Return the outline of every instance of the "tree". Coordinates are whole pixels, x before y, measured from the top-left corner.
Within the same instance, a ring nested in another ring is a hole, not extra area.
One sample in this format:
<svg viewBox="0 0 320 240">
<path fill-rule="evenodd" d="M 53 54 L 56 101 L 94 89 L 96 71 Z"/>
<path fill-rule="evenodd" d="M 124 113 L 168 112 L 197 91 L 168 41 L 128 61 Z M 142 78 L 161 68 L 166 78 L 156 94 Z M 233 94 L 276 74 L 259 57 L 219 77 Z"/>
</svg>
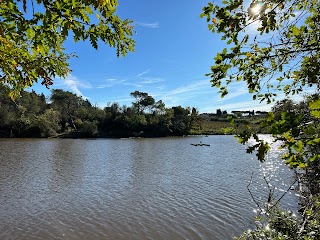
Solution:
<svg viewBox="0 0 320 240">
<path fill-rule="evenodd" d="M 133 107 L 136 109 L 137 113 L 141 113 L 147 108 L 151 109 L 155 103 L 155 101 L 153 97 L 148 95 L 148 93 L 146 93 L 138 91 L 135 91 L 129 94 L 137 100 L 134 102 L 133 103 Z"/>
<path fill-rule="evenodd" d="M 55 136 L 60 129 L 60 124 L 59 126 L 60 118 L 60 113 L 57 111 L 51 108 L 46 110 L 44 110 L 46 111 L 42 114 L 36 117 L 38 127 L 43 135 L 43 136 L 47 137 L 51 136 Z"/>
<path fill-rule="evenodd" d="M 236 80 L 246 82 L 249 92 L 253 94 L 253 98 L 270 103 L 279 92 L 287 95 L 301 93 L 305 87 L 309 87 L 320 90 L 320 13 L 320 2 L 316 0 L 287 0 L 253 1 L 249 8 L 250 12 L 256 12 L 250 15 L 245 9 L 241 0 L 224 1 L 224 6 L 220 6 L 209 3 L 203 10 L 201 16 L 212 22 L 208 26 L 211 31 L 221 33 L 221 39 L 230 44 L 229 49 L 225 48 L 215 56 L 215 65 L 211 67 L 210 77 L 213 85 L 219 88 L 222 97 L 228 93 L 227 85 Z M 284 140 L 288 149 L 302 145 L 307 149 L 310 142 L 306 139 L 303 143 L 299 140 L 292 142 L 292 138 L 296 140 L 300 137 L 299 133 L 304 131 L 304 125 L 299 125 L 296 119 L 295 129 L 290 129 L 283 127 L 289 119 L 287 114 L 283 114 L 280 124 L 271 112 L 268 117 L 267 122 L 260 127 L 268 127 L 274 125 L 272 129 L 274 135 L 286 136 L 278 139 Z M 263 160 L 269 146 L 259 139 L 255 132 L 249 130 L 241 135 L 243 144 L 252 136 L 259 142 L 247 151 L 252 152 L 256 147 L 259 160 Z M 315 100 L 308 103 L 311 113 L 315 118 L 319 118 L 320 100 Z M 309 161 L 302 156 L 293 161 L 302 167 L 307 167 L 306 162 Z M 315 134 L 310 138 L 318 139 L 319 126 L 311 124 Z M 256 35 L 248 34 L 248 27 L 256 23 Z M 320 161 L 320 157 L 315 153 L 314 158 Z M 266 35 L 267 39 L 262 40 L 260 35 Z M 263 7 L 259 6 L 262 2 Z"/>
<path fill-rule="evenodd" d="M 165 109 L 166 111 L 165 104 L 162 100 L 158 100 L 160 101 L 155 102 L 153 106 L 153 113 L 158 114 L 165 114 Z"/>
<path fill-rule="evenodd" d="M 31 86 L 40 79 L 46 87 L 52 86 L 54 77 L 66 77 L 70 71 L 69 66 L 68 59 L 74 55 L 68 54 L 62 46 L 70 34 L 75 42 L 82 41 L 89 39 L 92 46 L 97 49 L 99 40 L 115 48 L 117 56 L 125 56 L 128 51 L 133 51 L 134 46 L 134 42 L 131 38 L 132 34 L 131 20 L 122 20 L 116 14 L 116 9 L 118 4 L 118 0 L 97 0 L 75 1 L 65 1 L 59 0 L 55 1 L 41 0 L 34 1 L 20 0 L 2 0 L 0 3 L 0 83 L 10 87 L 10 96 L 13 97 L 17 96 L 23 88 Z"/>
<path fill-rule="evenodd" d="M 314 87 L 320 90 L 320 49 L 319 0 L 283 0 L 253 1 L 254 8 L 257 13 L 250 16 L 243 5 L 243 0 L 222 1 L 226 4 L 221 7 L 212 3 L 203 8 L 202 17 L 206 17 L 207 21 L 212 21 L 208 26 L 210 31 L 223 34 L 221 38 L 231 47 L 224 49 L 215 56 L 215 64 L 211 68 L 211 73 L 207 74 L 211 79 L 212 85 L 218 87 L 222 97 L 228 93 L 227 85 L 234 81 L 242 81 L 246 82 L 249 92 L 253 94 L 253 99 L 265 100 L 270 103 L 279 92 L 283 92 L 287 95 L 301 93 L 305 87 Z M 256 30 L 255 34 L 248 33 L 249 27 Z M 262 2 L 265 6 L 259 10 L 258 2 Z"/>
<path fill-rule="evenodd" d="M 274 114 L 274 119 L 276 120 L 280 120 L 283 112 L 286 112 L 294 116 L 297 115 L 298 115 L 296 109 L 297 111 L 297 108 L 293 101 L 290 99 L 282 99 L 284 100 L 277 101 L 273 107 L 272 106 L 272 111 Z"/>
<path fill-rule="evenodd" d="M 191 128 L 191 116 L 189 116 L 190 112 L 188 108 L 184 108 L 180 106 L 176 106 L 178 107 L 172 107 L 173 112 L 172 125 L 172 130 L 175 136 L 176 135 L 184 135 L 188 134 Z"/>
<path fill-rule="evenodd" d="M 53 108 L 59 111 L 65 128 L 66 124 L 70 124 L 74 130 L 77 130 L 77 128 L 74 121 L 76 118 L 75 114 L 76 114 L 77 109 L 78 111 L 83 102 L 83 99 L 75 94 L 71 92 L 67 91 L 63 91 L 62 89 L 53 89 L 52 92 L 51 99 Z"/>
<path fill-rule="evenodd" d="M 210 31 L 222 34 L 221 40 L 225 41 L 229 46 L 216 54 L 214 65 L 211 68 L 211 73 L 207 74 L 211 79 L 212 85 L 218 88 L 222 97 L 228 94 L 228 85 L 235 81 L 242 81 L 246 83 L 249 91 L 254 99 L 270 103 L 274 101 L 277 96 L 282 94 L 287 97 L 296 94 L 301 94 L 307 88 L 320 92 L 320 2 L 316 0 L 253 0 L 248 9 L 243 6 L 244 0 L 223 0 L 221 6 L 211 3 L 204 7 L 201 16 L 206 18 Z M 305 197 L 302 203 L 303 213 L 300 219 L 294 220 L 299 231 L 294 232 L 294 239 L 320 239 L 319 227 L 320 213 L 319 205 L 320 193 L 320 100 L 315 97 L 308 97 L 303 105 L 306 106 L 307 110 L 295 109 L 295 114 L 285 111 L 279 113 L 269 113 L 266 120 L 262 122 L 259 130 L 248 129 L 238 136 L 241 143 L 245 144 L 252 136 L 257 143 L 249 147 L 246 152 L 251 153 L 255 151 L 259 160 L 264 161 L 265 155 L 269 149 L 269 145 L 259 138 L 258 133 L 266 129 L 274 135 L 274 141 L 281 141 L 282 145 L 287 151 L 282 157 L 289 166 L 305 174 L 297 176 L 303 187 L 301 194 Z M 284 227 L 286 214 L 268 211 L 267 218 L 273 230 L 268 233 L 262 229 L 256 232 L 248 234 L 243 239 L 277 239 L 282 239 L 291 229 Z M 290 101 L 285 100 L 273 110 L 284 106 L 283 110 L 290 105 Z M 267 206 L 267 211 L 273 208 Z M 289 235 L 285 239 L 292 239 Z"/>
</svg>

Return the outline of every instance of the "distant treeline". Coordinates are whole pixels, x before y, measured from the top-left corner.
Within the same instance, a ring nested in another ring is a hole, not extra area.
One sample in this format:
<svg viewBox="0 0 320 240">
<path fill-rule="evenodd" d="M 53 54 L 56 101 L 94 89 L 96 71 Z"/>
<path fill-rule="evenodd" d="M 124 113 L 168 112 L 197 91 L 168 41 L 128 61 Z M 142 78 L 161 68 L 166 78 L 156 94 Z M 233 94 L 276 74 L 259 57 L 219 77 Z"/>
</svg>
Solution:
<svg viewBox="0 0 320 240">
<path fill-rule="evenodd" d="M 197 118 L 197 111 L 193 108 L 184 108 L 180 106 L 167 108 L 161 100 L 156 102 L 154 98 L 143 92 L 135 91 L 130 94 L 133 98 L 132 106 L 121 106 L 117 103 L 111 103 L 102 109 L 92 105 L 89 101 L 82 98 L 73 93 L 59 89 L 53 89 L 51 95 L 48 100 L 43 94 L 38 94 L 33 91 L 31 92 L 23 91 L 20 98 L 13 100 L 9 97 L 8 90 L 3 85 L 0 89 L 0 137 L 105 137 L 146 137 L 177 136 L 189 134 L 193 123 Z"/>
</svg>

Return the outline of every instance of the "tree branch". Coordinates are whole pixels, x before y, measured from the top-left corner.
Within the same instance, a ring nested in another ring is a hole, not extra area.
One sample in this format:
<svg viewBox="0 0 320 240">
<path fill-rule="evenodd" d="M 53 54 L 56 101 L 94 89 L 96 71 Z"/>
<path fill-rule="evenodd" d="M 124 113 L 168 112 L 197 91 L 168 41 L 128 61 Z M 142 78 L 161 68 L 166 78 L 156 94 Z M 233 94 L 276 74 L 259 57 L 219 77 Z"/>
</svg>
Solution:
<svg viewBox="0 0 320 240">
<path fill-rule="evenodd" d="M 254 197 L 249 187 L 251 185 L 254 172 L 252 172 L 250 180 L 248 186 L 247 184 L 247 188 L 253 200 L 259 209 L 261 213 L 262 211 L 262 210 L 259 204 Z"/>
</svg>

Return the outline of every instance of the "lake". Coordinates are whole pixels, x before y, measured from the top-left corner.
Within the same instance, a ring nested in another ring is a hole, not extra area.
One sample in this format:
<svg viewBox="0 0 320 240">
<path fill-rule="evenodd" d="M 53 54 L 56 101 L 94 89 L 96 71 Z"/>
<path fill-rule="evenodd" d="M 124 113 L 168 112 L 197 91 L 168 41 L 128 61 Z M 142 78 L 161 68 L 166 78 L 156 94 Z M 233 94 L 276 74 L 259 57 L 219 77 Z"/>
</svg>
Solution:
<svg viewBox="0 0 320 240">
<path fill-rule="evenodd" d="M 231 239 L 245 230 L 254 226 L 253 218 L 256 207 L 246 187 L 253 172 L 253 182 L 250 187 L 259 202 L 266 199 L 266 185 L 261 176 L 266 175 L 272 179 L 272 183 L 276 185 L 276 193 L 279 197 L 292 181 L 291 173 L 279 158 L 280 151 L 273 147 L 265 163 L 260 164 L 254 155 L 245 154 L 245 146 L 238 144 L 234 136 L 184 137 L 141 139 L 0 139 L 0 240 L 19 239 L 130 239 Z M 297 202 L 294 192 L 289 192 L 283 199 L 283 207 L 296 210 Z M 190 145 L 201 141 L 211 145 L 199 147 Z"/>
</svg>

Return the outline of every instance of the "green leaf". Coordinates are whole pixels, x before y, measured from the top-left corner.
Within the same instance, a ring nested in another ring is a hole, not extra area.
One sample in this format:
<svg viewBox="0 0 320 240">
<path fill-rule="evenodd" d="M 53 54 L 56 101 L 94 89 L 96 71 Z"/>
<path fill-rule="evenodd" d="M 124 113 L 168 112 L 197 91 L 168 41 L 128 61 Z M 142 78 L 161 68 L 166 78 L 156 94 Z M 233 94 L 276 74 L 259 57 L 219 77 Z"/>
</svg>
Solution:
<svg viewBox="0 0 320 240">
<path fill-rule="evenodd" d="M 311 115 L 315 117 L 316 118 L 320 118 L 320 111 L 316 110 L 312 110 L 314 111 L 311 111 Z"/>
<path fill-rule="evenodd" d="M 315 138 L 314 140 L 313 138 L 313 143 L 318 144 L 319 146 L 320 142 L 320 138 Z"/>
<path fill-rule="evenodd" d="M 14 97 L 24 88 L 30 86 L 39 79 L 43 79 L 43 84 L 47 84 L 52 83 L 51 78 L 65 76 L 68 71 L 68 60 L 75 55 L 69 53 L 63 47 L 71 29 L 74 34 L 74 41 L 85 40 L 89 38 L 94 48 L 98 48 L 98 42 L 102 42 L 112 47 L 115 47 L 117 55 L 125 56 L 128 51 L 134 51 L 134 41 L 131 37 L 132 33 L 131 29 L 127 25 L 131 20 L 123 20 L 118 17 L 116 13 L 117 1 L 78 1 L 74 0 L 68 1 L 61 0 L 51 1 L 45 4 L 41 1 L 36 1 L 32 2 L 32 14 L 26 14 L 22 9 L 27 10 L 27 1 L 23 0 L 22 5 L 20 1 L 0 1 L 0 16 L 1 20 L 0 27 L 0 52 L 6 55 L 0 54 L 0 63 L 1 82 L 5 82 L 12 92 L 11 96 Z M 97 25 L 87 16 L 93 12 L 103 17 L 103 21 L 99 21 Z"/>
<path fill-rule="evenodd" d="M 319 100 L 313 101 L 309 103 L 309 108 L 312 110 L 316 110 L 320 109 L 320 98 Z"/>
<path fill-rule="evenodd" d="M 294 144 L 294 148 L 298 153 L 302 152 L 303 148 L 303 144 L 302 141 L 297 141 L 295 145 Z"/>
<path fill-rule="evenodd" d="M 221 62 L 223 59 L 222 55 L 219 53 L 218 53 L 215 58 L 215 60 Z"/>
<path fill-rule="evenodd" d="M 308 125 L 307 129 L 304 131 L 308 134 L 309 134 L 313 135 L 317 133 L 316 130 L 316 128 L 310 125 Z"/>
<path fill-rule="evenodd" d="M 299 28 L 298 28 L 294 26 L 291 31 L 293 32 L 291 33 L 295 36 L 297 36 L 301 33 L 300 32 Z"/>
<path fill-rule="evenodd" d="M 233 117 L 232 116 L 228 116 L 227 118 L 231 125 L 234 126 L 235 126 L 235 121 Z"/>
<path fill-rule="evenodd" d="M 35 33 L 34 29 L 30 28 L 29 27 L 26 31 L 27 38 L 30 39 L 34 38 L 35 34 Z"/>
<path fill-rule="evenodd" d="M 314 155 L 314 156 L 310 158 L 310 162 L 320 161 L 320 154 L 316 154 L 318 155 Z"/>
</svg>

